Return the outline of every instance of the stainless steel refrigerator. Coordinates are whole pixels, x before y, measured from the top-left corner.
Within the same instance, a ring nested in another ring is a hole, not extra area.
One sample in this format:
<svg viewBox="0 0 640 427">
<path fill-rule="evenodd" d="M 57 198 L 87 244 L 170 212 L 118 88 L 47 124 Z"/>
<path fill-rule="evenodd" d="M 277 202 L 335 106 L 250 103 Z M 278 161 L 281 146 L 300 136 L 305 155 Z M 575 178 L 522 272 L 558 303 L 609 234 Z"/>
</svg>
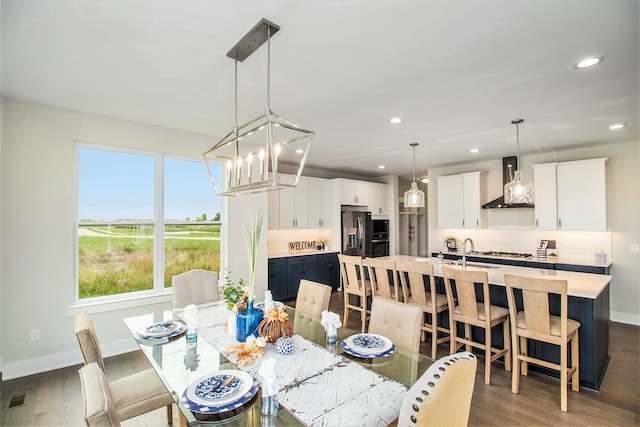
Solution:
<svg viewBox="0 0 640 427">
<path fill-rule="evenodd" d="M 371 216 L 371 212 L 357 211 L 347 209 L 343 206 L 342 211 L 342 253 L 346 255 L 357 255 L 363 257 L 371 257 L 373 252 L 371 239 L 373 234 L 373 229 Z"/>
</svg>

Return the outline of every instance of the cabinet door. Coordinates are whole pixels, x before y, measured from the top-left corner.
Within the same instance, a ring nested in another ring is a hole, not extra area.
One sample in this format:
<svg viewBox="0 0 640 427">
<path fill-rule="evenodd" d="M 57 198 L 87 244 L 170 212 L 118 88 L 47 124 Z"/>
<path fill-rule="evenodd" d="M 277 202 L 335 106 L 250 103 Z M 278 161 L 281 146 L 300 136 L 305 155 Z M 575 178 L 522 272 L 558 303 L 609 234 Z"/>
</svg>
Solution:
<svg viewBox="0 0 640 427">
<path fill-rule="evenodd" d="M 362 181 L 344 179 L 340 179 L 340 201 L 342 205 L 349 205 L 366 206 L 368 205 L 369 191 L 369 183 Z"/>
<path fill-rule="evenodd" d="M 355 181 L 355 198 L 358 205 L 364 206 L 368 206 L 369 202 L 370 183 L 362 181 Z"/>
<path fill-rule="evenodd" d="M 309 228 L 331 228 L 331 185 L 328 180 L 317 178 L 308 178 L 308 190 L 309 222 L 308 224 Z"/>
<path fill-rule="evenodd" d="M 437 209 L 438 217 L 438 228 L 460 228 L 464 227 L 463 181 L 462 175 L 445 176 L 437 177 L 437 195 L 438 205 Z"/>
<path fill-rule="evenodd" d="M 533 165 L 534 169 L 535 212 L 535 228 L 541 230 L 556 230 L 558 221 L 557 218 L 557 204 L 556 173 L 557 162 L 555 163 Z"/>
<path fill-rule="evenodd" d="M 284 189 L 279 191 L 280 222 L 279 226 L 281 229 L 300 228 L 308 228 L 308 179 L 305 177 L 300 177 L 297 187 Z"/>
<path fill-rule="evenodd" d="M 372 213 L 372 216 L 388 216 L 390 211 L 389 206 L 389 186 L 385 184 L 370 184 L 369 201 L 369 207 Z"/>
<path fill-rule="evenodd" d="M 286 258 L 277 258 L 273 259 L 270 259 L 268 263 L 268 288 L 272 293 L 273 299 L 277 301 L 286 299 L 288 290 L 287 275 L 287 262 Z"/>
<path fill-rule="evenodd" d="M 280 191 L 269 191 L 268 194 L 268 229 L 272 230 L 276 230 L 280 228 L 280 201 L 279 197 Z"/>
<path fill-rule="evenodd" d="M 606 231 L 607 227 L 606 206 L 606 187 L 605 166 L 606 158 L 561 163 L 557 165 L 558 230 L 589 231 Z"/>
<path fill-rule="evenodd" d="M 337 253 L 333 253 L 327 254 L 318 255 L 318 274 L 317 281 L 320 283 L 331 286 L 334 291 L 339 288 L 340 280 L 340 274 Z"/>
<path fill-rule="evenodd" d="M 317 281 L 317 259 L 316 255 L 307 255 L 305 256 L 295 257 L 289 258 L 287 270 L 287 299 L 296 299 L 300 281 L 300 280 L 304 279 L 313 281 Z"/>
<path fill-rule="evenodd" d="M 463 183 L 463 210 L 464 214 L 463 221 L 463 227 L 468 229 L 485 228 L 485 214 L 481 207 L 482 202 L 485 198 L 484 193 L 483 177 L 481 172 L 462 173 Z"/>
</svg>

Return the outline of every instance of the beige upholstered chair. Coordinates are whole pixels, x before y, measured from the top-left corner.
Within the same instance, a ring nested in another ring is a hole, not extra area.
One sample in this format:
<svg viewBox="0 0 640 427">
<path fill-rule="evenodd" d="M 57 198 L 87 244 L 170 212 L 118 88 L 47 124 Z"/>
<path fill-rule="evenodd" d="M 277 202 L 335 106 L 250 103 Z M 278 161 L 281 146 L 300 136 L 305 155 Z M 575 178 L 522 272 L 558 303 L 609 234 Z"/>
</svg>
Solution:
<svg viewBox="0 0 640 427">
<path fill-rule="evenodd" d="M 343 325 L 348 328 L 348 320 L 350 311 L 359 311 L 361 316 L 361 331 L 366 333 L 366 323 L 371 311 L 367 309 L 367 298 L 372 295 L 372 290 L 370 281 L 365 278 L 365 272 L 362 258 L 358 256 L 351 256 L 338 254 L 342 280 L 342 289 L 344 296 L 344 312 Z M 357 301 L 354 305 L 350 301 L 350 296 L 355 296 Z"/>
<path fill-rule="evenodd" d="M 79 371 L 82 392 L 84 404 L 84 418 L 87 426 L 92 427 L 117 427 L 121 426 L 117 413 L 116 407 L 113 400 L 110 389 L 103 371 L 98 364 L 95 362 L 82 367 Z"/>
<path fill-rule="evenodd" d="M 118 419 L 122 421 L 148 412 L 166 406 L 168 423 L 172 423 L 172 406 L 174 400 L 154 370 L 151 368 L 117 380 L 109 384 L 114 403 L 116 407 Z M 85 365 L 96 363 L 104 372 L 104 363 L 100 347 L 91 318 L 86 312 L 79 312 L 74 319 L 76 336 L 85 361 Z"/>
<path fill-rule="evenodd" d="M 373 298 L 369 328 L 369 333 L 382 335 L 388 338 L 397 346 L 418 353 L 420 348 L 420 334 L 422 322 L 422 311 L 419 307 L 411 306 L 385 298 Z"/>
<path fill-rule="evenodd" d="M 507 295 L 511 319 L 511 328 L 513 340 L 513 356 L 512 393 L 518 393 L 519 387 L 520 367 L 523 375 L 528 375 L 528 363 L 532 363 L 560 371 L 561 401 L 561 410 L 567 412 L 567 396 L 568 380 L 570 376 L 573 391 L 579 392 L 579 347 L 578 334 L 580 323 L 568 318 L 568 305 L 567 284 L 566 280 L 537 279 L 510 275 L 505 275 L 505 282 L 507 289 Z M 560 365 L 528 356 L 527 351 L 527 339 L 549 343 L 560 347 Z M 555 294 L 560 296 L 560 316 L 551 315 L 549 307 L 549 294 Z M 524 306 L 522 311 L 518 311 L 516 302 L 515 289 L 522 292 Z M 567 363 L 569 342 L 571 347 L 571 366 Z"/>
<path fill-rule="evenodd" d="M 392 260 L 387 260 L 376 258 L 366 258 L 364 262 L 368 271 L 369 278 L 374 296 L 380 296 L 386 298 L 393 299 L 397 301 L 401 300 L 404 301 L 404 295 L 399 290 L 397 283 L 396 261 Z"/>
<path fill-rule="evenodd" d="M 218 272 L 196 269 L 172 277 L 173 305 L 173 309 L 182 308 L 190 304 L 202 304 L 219 300 L 218 279 Z"/>
<path fill-rule="evenodd" d="M 330 286 L 307 280 L 301 279 L 296 300 L 296 311 L 305 313 L 313 317 L 320 318 L 323 310 L 328 310 L 332 289 Z"/>
<path fill-rule="evenodd" d="M 511 371 L 511 350 L 509 316 L 508 308 L 490 305 L 488 275 L 486 271 L 472 271 L 442 267 L 449 309 L 450 335 L 450 355 L 458 350 L 458 343 L 465 344 L 467 352 L 473 347 L 485 350 L 485 384 L 490 385 L 490 371 L 491 363 L 501 357 L 505 356 L 505 371 Z M 504 333 L 504 348 L 500 349 L 492 347 L 492 327 L 502 324 Z M 484 343 L 474 341 L 471 332 L 471 325 L 484 329 Z M 465 332 L 463 337 L 457 335 L 457 323 L 463 323 Z M 475 286 L 476 282 L 482 285 L 482 293 L 478 299 Z M 452 281 L 454 281 L 457 297 L 457 306 L 454 299 Z M 478 302 L 480 298 L 484 303 Z"/>
<path fill-rule="evenodd" d="M 446 296 L 436 293 L 435 284 L 435 278 L 432 264 L 421 262 L 402 262 L 398 261 L 396 265 L 403 289 L 408 296 L 406 300 L 408 304 L 420 307 L 424 313 L 422 326 L 423 334 L 427 333 L 431 334 L 431 358 L 435 360 L 437 351 L 437 345 L 449 340 L 449 330 L 444 327 L 438 326 L 438 314 L 448 310 L 448 304 Z M 438 338 L 438 331 L 446 333 L 448 335 Z M 425 277 L 427 278 L 429 291 L 425 290 Z"/>
<path fill-rule="evenodd" d="M 443 357 L 435 362 L 408 391 L 403 401 L 398 421 L 398 427 L 417 426 L 467 426 L 473 393 L 477 363 L 477 358 L 469 351 Z"/>
</svg>

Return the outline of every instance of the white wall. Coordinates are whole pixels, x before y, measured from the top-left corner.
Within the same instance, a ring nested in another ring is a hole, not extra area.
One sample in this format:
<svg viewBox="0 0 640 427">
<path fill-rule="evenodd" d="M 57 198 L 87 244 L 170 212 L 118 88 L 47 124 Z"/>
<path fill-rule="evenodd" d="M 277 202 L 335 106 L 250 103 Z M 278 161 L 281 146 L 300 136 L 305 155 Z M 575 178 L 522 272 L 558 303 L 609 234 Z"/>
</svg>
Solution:
<svg viewBox="0 0 640 427">
<path fill-rule="evenodd" d="M 520 161 L 525 178 L 533 181 L 533 164 L 568 161 L 604 157 L 608 157 L 606 178 L 607 182 L 607 213 L 611 239 L 611 259 L 613 263 L 609 273 L 614 277 L 610 285 L 611 297 L 611 320 L 640 325 L 640 254 L 631 253 L 629 245 L 640 244 L 640 157 L 640 140 L 622 143 L 596 146 L 545 153 L 539 153 L 521 156 Z M 447 231 L 437 229 L 437 183 L 434 177 L 478 170 L 487 172 L 487 192 L 489 201 L 502 193 L 502 162 L 500 158 L 492 161 L 477 162 L 429 170 L 429 252 L 442 250 L 442 239 Z M 501 230 L 511 235 L 529 238 L 534 229 L 532 210 L 512 210 L 489 215 L 489 230 L 478 230 L 473 232 L 474 237 L 480 239 L 485 235 L 487 241 L 495 239 Z M 568 234 L 572 232 L 558 231 L 551 233 L 559 239 L 564 236 L 571 239 L 579 239 L 585 237 Z M 481 250 L 507 250 L 499 247 Z M 592 236 L 588 237 L 597 240 L 603 236 Z M 569 255 L 560 252 L 560 256 Z M 590 246 L 587 251 L 594 249 Z"/>
<path fill-rule="evenodd" d="M 4 284 L 2 319 L 4 345 L 3 352 L 4 367 L 3 380 L 81 362 L 81 355 L 73 332 L 74 270 L 74 140 L 173 154 L 197 158 L 216 141 L 206 136 L 15 101 L 5 100 L 1 174 L 3 209 L 0 214 L 5 219 L 1 229 L 4 252 L 0 283 Z M 171 296 L 153 299 L 151 306 L 144 299 L 134 302 L 135 307 L 106 311 L 101 307 L 90 307 L 105 356 L 136 348 L 121 318 L 161 308 L 169 308 Z M 266 197 L 252 196 L 248 198 L 237 198 L 228 206 L 229 230 L 235 235 L 240 227 L 235 221 L 243 221 L 249 209 L 266 209 Z M 266 285 L 266 243 L 262 250 L 263 259 L 257 271 L 257 280 Z M 41 339 L 35 342 L 30 341 L 31 328 L 39 328 Z M 233 248 L 226 255 L 233 260 L 240 256 L 243 249 Z M 236 266 L 234 273 L 247 277 L 244 266 Z"/>
</svg>

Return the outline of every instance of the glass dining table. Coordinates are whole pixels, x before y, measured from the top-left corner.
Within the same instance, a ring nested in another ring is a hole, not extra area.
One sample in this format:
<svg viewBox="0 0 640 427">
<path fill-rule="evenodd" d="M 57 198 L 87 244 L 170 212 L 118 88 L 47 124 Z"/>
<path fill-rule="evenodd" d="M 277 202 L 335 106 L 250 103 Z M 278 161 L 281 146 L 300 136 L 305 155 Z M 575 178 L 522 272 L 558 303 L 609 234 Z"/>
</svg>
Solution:
<svg viewBox="0 0 640 427">
<path fill-rule="evenodd" d="M 294 352 L 286 356 L 276 353 L 273 343 L 265 345 L 265 356 L 239 368 L 234 352 L 229 351 L 229 346 L 238 343 L 225 330 L 230 313 L 222 301 L 198 306 L 199 325 L 196 339 L 187 341 L 185 332 L 169 338 L 145 339 L 140 332 L 150 325 L 171 320 L 180 322 L 184 313 L 180 310 L 156 312 L 123 319 L 126 325 L 154 369 L 174 398 L 180 413 L 180 426 L 191 426 L 218 424 L 239 426 L 353 425 L 385 425 L 396 421 L 405 392 L 428 368 L 433 362 L 429 357 L 397 347 L 384 357 L 360 358 L 345 352 L 343 342 L 359 332 L 343 327 L 338 329 L 338 344 L 327 344 L 325 331 L 319 320 L 287 306 L 286 311 L 293 325 Z M 253 377 L 253 395 L 236 408 L 225 408 L 219 411 L 199 410 L 187 398 L 187 389 L 210 374 L 227 370 L 241 370 Z M 274 417 L 261 415 L 261 391 L 258 385 L 263 381 L 258 372 L 261 361 L 270 357 L 276 358 L 276 387 L 280 409 Z"/>
</svg>

